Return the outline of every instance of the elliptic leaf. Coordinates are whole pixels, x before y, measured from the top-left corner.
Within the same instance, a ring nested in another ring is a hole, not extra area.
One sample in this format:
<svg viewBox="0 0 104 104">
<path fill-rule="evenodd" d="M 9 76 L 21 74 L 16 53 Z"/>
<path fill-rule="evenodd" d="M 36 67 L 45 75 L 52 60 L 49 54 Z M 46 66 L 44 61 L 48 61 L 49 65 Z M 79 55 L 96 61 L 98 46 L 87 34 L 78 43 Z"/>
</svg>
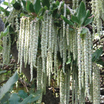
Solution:
<svg viewBox="0 0 104 104">
<path fill-rule="evenodd" d="M 92 22 L 94 18 L 93 17 L 92 18 L 88 18 L 86 21 L 85 19 L 84 26 L 86 26 L 91 23 L 92 23 Z"/>
<path fill-rule="evenodd" d="M 44 6 L 42 7 L 47 6 L 48 10 L 50 6 L 50 1 L 49 3 L 50 0 L 45 1 L 47 0 L 42 0 L 42 5 Z"/>
<path fill-rule="evenodd" d="M 1 35 L 0 38 L 2 38 L 2 37 L 7 35 L 8 33 L 9 35 L 9 31 L 10 23 L 5 29 L 2 33 L 1 31 Z"/>
<path fill-rule="evenodd" d="M 90 18 L 90 11 L 88 10 L 87 9 L 86 14 L 85 21 L 89 16 Z"/>
<path fill-rule="evenodd" d="M 5 2 L 4 0 L 3 4 L 7 6 L 8 6 L 8 2 Z"/>
<path fill-rule="evenodd" d="M 82 1 L 79 6 L 78 10 L 78 14 L 77 14 L 79 22 L 80 20 L 80 25 L 83 25 L 83 23 L 85 19 L 86 14 L 86 10 L 84 2 Z"/>
<path fill-rule="evenodd" d="M 103 52 L 102 49 L 102 47 L 98 49 L 92 54 L 92 61 L 95 62 L 98 60 L 99 60 L 100 57 Z"/>
<path fill-rule="evenodd" d="M 10 104 L 19 104 L 20 97 L 16 94 L 18 93 L 15 93 L 11 94 L 9 101 Z"/>
<path fill-rule="evenodd" d="M 34 7 L 35 13 L 38 14 L 41 8 L 40 0 L 36 0 L 35 4 L 33 5 Z"/>
<path fill-rule="evenodd" d="M 35 12 L 34 9 L 33 4 L 28 0 L 26 3 L 26 10 L 29 12 L 34 13 Z"/>
<path fill-rule="evenodd" d="M 11 76 L 10 79 L 6 82 L 7 83 L 3 85 L 0 89 L 0 99 L 8 92 L 14 83 L 18 80 L 18 76 L 17 71 L 13 74 L 12 78 Z"/>
<path fill-rule="evenodd" d="M 13 5 L 13 6 L 16 10 L 20 10 L 21 8 L 21 4 L 19 2 L 15 2 Z"/>
<path fill-rule="evenodd" d="M 0 74 L 2 74 L 8 71 L 4 70 L 2 71 L 0 71 Z"/>
<path fill-rule="evenodd" d="M 72 14 L 71 20 L 76 23 L 79 24 L 79 21 L 77 17 L 73 15 Z"/>
<path fill-rule="evenodd" d="M 28 96 L 26 92 L 23 91 L 25 90 L 20 90 L 18 93 L 19 96 L 24 99 L 25 98 Z"/>
<path fill-rule="evenodd" d="M 81 32 L 81 34 L 85 34 L 89 31 L 85 28 L 83 28 Z"/>
<path fill-rule="evenodd" d="M 24 8 L 26 8 L 26 2 L 27 1 L 23 0 L 22 1 Z"/>
<path fill-rule="evenodd" d="M 73 22 L 72 22 L 62 15 L 61 16 L 61 17 L 67 24 L 72 25 L 73 25 Z"/>
</svg>

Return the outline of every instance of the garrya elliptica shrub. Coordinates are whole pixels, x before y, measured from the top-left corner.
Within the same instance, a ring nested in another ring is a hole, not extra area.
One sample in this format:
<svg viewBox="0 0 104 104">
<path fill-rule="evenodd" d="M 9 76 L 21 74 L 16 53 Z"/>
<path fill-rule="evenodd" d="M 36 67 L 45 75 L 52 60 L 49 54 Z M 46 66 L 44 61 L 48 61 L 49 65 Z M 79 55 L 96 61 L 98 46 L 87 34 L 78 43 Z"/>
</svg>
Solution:
<svg viewBox="0 0 104 104">
<path fill-rule="evenodd" d="M 46 93 L 46 86 L 51 86 L 51 79 L 54 75 L 54 79 L 56 79 L 56 86 L 60 88 L 60 104 L 69 104 L 70 96 L 70 90 L 72 90 L 72 104 L 85 104 L 85 98 L 89 98 L 87 99 L 94 104 L 99 104 L 100 100 L 99 77 L 99 70 L 95 62 L 93 67 L 92 57 L 93 49 L 92 43 L 94 38 L 95 33 L 101 35 L 102 33 L 102 25 L 101 18 L 104 18 L 104 0 L 91 0 L 91 15 L 89 10 L 86 10 L 86 0 L 82 0 L 79 4 L 79 0 L 72 0 L 72 7 L 63 1 L 59 2 L 58 0 L 47 0 L 47 2 L 44 0 L 35 0 L 31 2 L 28 0 L 23 0 L 17 1 L 13 4 L 13 10 L 8 17 L 9 18 L 5 21 L 11 24 L 12 29 L 15 24 L 15 32 L 17 33 L 18 37 L 17 45 L 18 49 L 18 63 L 20 63 L 20 73 L 22 70 L 22 65 L 24 61 L 25 65 L 30 64 L 31 82 L 33 79 L 33 74 L 34 66 L 37 70 L 37 90 L 42 90 L 41 99 L 37 102 L 41 104 L 42 95 Z M 9 63 L 10 45 L 10 36 L 9 34 L 2 38 L 4 47 L 3 52 L 3 56 L 5 60 L 4 63 Z M 93 35 L 87 26 L 92 23 L 93 31 Z M 15 22 L 11 21 L 15 18 Z M 70 82 L 72 84 L 70 87 Z M 6 41 L 9 39 L 9 42 Z M 4 53 L 7 52 L 7 54 Z"/>
</svg>

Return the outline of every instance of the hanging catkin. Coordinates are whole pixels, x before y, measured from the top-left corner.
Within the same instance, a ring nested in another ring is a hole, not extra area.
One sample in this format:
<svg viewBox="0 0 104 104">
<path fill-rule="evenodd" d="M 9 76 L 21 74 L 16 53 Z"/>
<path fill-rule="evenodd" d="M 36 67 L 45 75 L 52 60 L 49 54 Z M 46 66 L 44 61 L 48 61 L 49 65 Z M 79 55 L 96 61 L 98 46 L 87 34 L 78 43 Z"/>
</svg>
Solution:
<svg viewBox="0 0 104 104">
<path fill-rule="evenodd" d="M 76 0 L 76 9 L 79 5 L 79 0 Z"/>
<path fill-rule="evenodd" d="M 57 85 L 59 88 L 60 84 L 60 70 L 57 70 Z"/>
<path fill-rule="evenodd" d="M 75 75 L 75 104 L 78 104 L 78 75 L 76 67 L 75 69 L 75 73 L 74 71 Z"/>
<path fill-rule="evenodd" d="M 76 0 L 72 0 L 72 5 L 73 3 L 72 8 L 75 9 L 76 7 L 76 2 L 77 4 Z"/>
<path fill-rule="evenodd" d="M 77 40 L 78 50 L 77 48 L 78 52 L 78 59 L 77 57 L 78 63 L 78 76 L 79 82 L 78 80 L 79 86 L 79 90 L 81 90 L 81 70 L 82 72 L 81 65 L 81 36 L 80 38 L 81 27 L 80 29 L 79 27 L 77 36 Z"/>
<path fill-rule="evenodd" d="M 48 44 L 48 50 L 52 51 L 52 15 L 48 16 L 50 17 L 49 24 L 49 44 L 48 42 L 49 46 Z"/>
<path fill-rule="evenodd" d="M 67 24 L 66 27 L 66 34 L 67 44 L 69 47 L 69 24 Z M 68 14 L 67 17 L 68 21 L 70 18 L 70 16 Z"/>
<path fill-rule="evenodd" d="M 84 77 L 85 73 L 84 66 L 84 50 L 83 52 L 84 48 L 84 39 L 81 40 L 82 48 L 82 60 L 81 58 L 82 65 L 81 63 L 82 67 L 81 65 L 82 70 L 81 74 L 82 72 L 81 76 L 82 78 L 81 79 L 82 87 L 84 87 L 84 82 L 85 84 Z"/>
<path fill-rule="evenodd" d="M 37 90 L 41 90 L 42 88 L 41 83 L 42 77 L 41 79 L 42 71 L 42 61 L 41 57 L 38 57 L 37 60 Z"/>
<path fill-rule="evenodd" d="M 95 0 L 92 0 L 91 3 L 91 9 L 93 16 L 95 13 Z M 93 22 L 92 22 L 93 34 L 92 38 L 94 39 L 95 31 L 96 26 L 95 25 L 95 17 Z"/>
<path fill-rule="evenodd" d="M 63 55 L 63 35 L 62 37 L 63 32 L 61 28 L 60 30 L 60 34 L 59 39 L 59 48 L 61 59 Z"/>
<path fill-rule="evenodd" d="M 54 78 L 56 78 L 56 74 L 58 69 L 58 62 L 57 55 L 58 48 L 58 44 L 57 40 L 58 42 L 57 37 L 57 28 L 55 26 L 55 38 L 54 51 Z"/>
<path fill-rule="evenodd" d="M 85 77 L 85 95 L 88 96 L 89 95 L 88 84 L 88 69 L 89 71 L 88 65 L 89 67 L 88 62 L 88 35 L 87 37 L 88 33 L 88 31 L 86 35 L 85 33 L 84 42 L 84 63 Z"/>
<path fill-rule="evenodd" d="M 97 29 L 97 32 L 100 36 L 100 12 L 99 1 L 97 0 L 95 0 L 95 7 L 96 5 L 95 9 L 96 7 L 95 13 L 95 17 Z"/>
<path fill-rule="evenodd" d="M 64 104 L 65 91 L 65 86 L 64 81 L 65 83 L 65 79 L 62 69 L 60 72 L 60 104 Z"/>
<path fill-rule="evenodd" d="M 33 27 L 34 25 L 33 29 L 34 27 L 33 31 L 33 35 L 34 33 L 33 38 L 33 62 L 35 68 L 36 62 L 37 53 L 38 47 L 38 43 L 39 31 L 39 21 L 35 21 Z"/>
<path fill-rule="evenodd" d="M 31 71 L 30 69 L 31 77 L 31 82 L 33 78 L 33 67 L 36 67 L 36 60 L 38 47 L 38 43 L 39 29 L 39 21 L 34 21 L 33 24 L 32 30 L 33 29 L 32 31 L 31 38 L 30 42 L 31 41 L 32 42 L 30 48 L 31 53 L 31 57 L 30 62 L 31 60 L 30 65 L 30 67 Z"/>
<path fill-rule="evenodd" d="M 47 50 L 48 46 L 48 39 L 49 35 L 48 37 L 49 33 L 49 19 L 50 19 L 48 14 L 48 10 L 46 13 L 46 19 L 45 17 L 46 21 L 45 20 L 46 24 L 46 31 L 45 36 L 46 34 L 45 45 L 45 55 L 47 58 L 47 52 L 48 48 Z"/>
<path fill-rule="evenodd" d="M 89 81 L 91 85 L 92 75 L 92 37 L 90 31 L 88 29 L 88 60 L 89 72 L 88 71 L 89 75 Z"/>
<path fill-rule="evenodd" d="M 70 98 L 70 77 L 71 73 L 70 75 L 70 69 L 69 68 L 67 72 L 67 76 L 66 80 L 67 78 L 66 85 L 66 104 L 69 104 Z"/>
<path fill-rule="evenodd" d="M 52 15 L 50 15 L 49 26 L 49 38 L 48 36 L 49 40 L 48 43 L 49 41 L 48 46 L 48 51 L 49 63 L 49 69 L 52 73 L 53 71 L 52 67 L 53 63 L 52 50 Z M 50 73 L 49 72 L 50 75 L 49 76 L 52 74 Z"/>
<path fill-rule="evenodd" d="M 77 36 L 76 31 L 73 31 L 73 41 L 72 39 L 73 43 L 72 41 L 73 45 L 72 44 L 73 48 L 72 46 L 73 51 L 73 55 L 74 61 L 76 59 L 77 55 Z"/>
<path fill-rule="evenodd" d="M 65 104 L 67 104 L 68 100 L 68 99 L 67 96 L 68 98 L 67 94 L 68 88 L 67 89 L 68 85 L 67 87 L 68 82 L 67 84 L 67 78 L 68 76 L 67 75 L 68 73 L 64 75 L 65 79 L 65 83 L 64 81 L 65 85 L 65 89 L 63 90 L 65 90 L 64 103 Z"/>
<path fill-rule="evenodd" d="M 25 34 L 24 47 L 24 59 L 25 67 L 27 65 L 29 52 L 29 39 L 30 35 L 29 37 L 30 33 L 30 18 L 28 18 L 30 17 L 26 18 L 26 25 L 25 30 Z"/>
<path fill-rule="evenodd" d="M 52 53 L 49 51 L 48 50 L 47 57 L 47 70 L 48 82 L 49 87 L 50 86 L 51 80 L 52 67 Z"/>
<path fill-rule="evenodd" d="M 3 64 L 9 64 L 10 56 L 11 43 L 11 39 L 9 34 L 6 35 L 8 36 L 4 36 L 3 39 Z"/>
<path fill-rule="evenodd" d="M 97 63 L 93 63 L 93 104 L 100 104 L 100 72 L 99 67 L 95 64 Z"/>
<path fill-rule="evenodd" d="M 33 25 L 33 21 L 31 21 L 30 24 L 30 35 L 29 39 L 30 37 L 29 48 L 29 58 L 28 62 L 30 65 L 31 61 L 31 56 L 32 58 L 31 54 L 32 56 L 32 50 L 31 52 L 32 46 L 32 40 L 33 28 L 32 29 Z"/>
<path fill-rule="evenodd" d="M 65 32 L 66 34 L 65 29 L 65 21 L 63 19 L 63 37 L 65 37 Z M 64 4 L 64 17 L 66 17 L 66 4 Z"/>
<path fill-rule="evenodd" d="M 65 69 L 66 57 L 66 46 L 67 42 L 66 44 L 66 39 L 67 38 L 63 37 L 63 57 L 62 55 L 63 59 L 63 71 L 65 74 Z"/>
<path fill-rule="evenodd" d="M 24 46 L 24 39 L 25 35 L 24 37 L 25 33 L 25 22 L 26 18 L 24 17 L 22 17 L 20 23 L 20 27 L 19 40 L 19 53 L 18 57 L 19 55 L 20 68 L 20 73 L 22 70 L 22 66 L 23 60 Z"/>
<path fill-rule="evenodd" d="M 46 34 L 47 36 L 46 31 L 46 27 L 47 29 L 45 19 L 45 14 L 44 16 L 44 20 L 42 22 L 42 31 L 41 38 L 42 36 L 41 41 L 41 48 L 42 62 L 42 68 L 45 73 L 45 65 L 46 67 L 45 62 L 45 56 L 46 58 L 45 54 L 47 54 L 47 45 Z"/>
<path fill-rule="evenodd" d="M 44 57 L 45 53 L 44 54 L 45 50 L 45 23 L 43 19 L 42 24 L 42 28 L 41 41 L 41 51 L 42 59 Z"/>
<path fill-rule="evenodd" d="M 72 68 L 72 104 L 74 104 L 74 99 L 75 99 L 75 74 L 74 74 L 74 69 Z M 71 66 L 72 67 L 72 66 Z"/>
<path fill-rule="evenodd" d="M 77 47 L 78 55 L 78 59 L 77 57 L 78 63 L 77 61 L 78 65 L 78 88 L 79 90 L 78 89 L 79 93 L 79 104 L 81 104 L 81 87 L 82 89 L 81 84 L 81 76 L 82 72 L 81 74 L 82 69 L 80 68 L 82 68 L 81 63 L 81 37 L 80 36 L 81 28 L 78 29 L 77 39 L 77 43 L 78 47 L 77 45 L 78 49 Z"/>
<path fill-rule="evenodd" d="M 16 30 L 14 31 L 18 32 L 19 30 L 19 24 L 18 15 L 16 15 L 15 23 L 16 27 Z"/>
<path fill-rule="evenodd" d="M 54 52 L 54 48 L 55 40 L 55 27 L 53 23 L 52 24 L 52 54 Z"/>
<path fill-rule="evenodd" d="M 70 52 L 73 52 L 73 47 L 72 49 L 73 45 L 73 33 L 74 32 L 70 31 L 69 36 L 69 40 L 70 48 Z"/>
</svg>

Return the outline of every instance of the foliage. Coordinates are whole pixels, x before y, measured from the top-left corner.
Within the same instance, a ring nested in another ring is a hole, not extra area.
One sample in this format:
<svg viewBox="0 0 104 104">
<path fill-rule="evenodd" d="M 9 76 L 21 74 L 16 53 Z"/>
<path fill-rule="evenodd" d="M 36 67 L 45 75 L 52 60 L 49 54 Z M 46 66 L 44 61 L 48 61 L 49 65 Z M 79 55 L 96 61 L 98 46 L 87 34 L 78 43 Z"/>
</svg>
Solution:
<svg viewBox="0 0 104 104">
<path fill-rule="evenodd" d="M 58 32 L 54 35 L 58 35 L 60 40 L 62 39 L 62 44 L 60 43 L 61 46 L 65 42 L 64 39 L 65 37 L 59 37 L 61 28 L 62 30 L 64 35 L 64 31 L 66 28 L 70 30 L 70 33 L 66 37 L 70 37 L 71 41 L 71 42 L 75 42 L 74 38 L 76 35 L 81 37 L 80 41 L 81 48 L 85 48 L 80 50 L 80 46 L 76 45 L 73 43 L 69 46 L 73 48 L 68 54 L 69 49 L 66 49 L 66 53 L 64 53 L 65 51 L 63 50 L 67 47 L 61 47 L 62 52 L 63 52 L 61 56 L 61 50 L 58 55 L 58 52 L 54 53 L 56 52 L 50 53 L 53 55 L 52 56 L 56 54 L 57 57 L 59 62 L 58 63 L 60 64 L 57 72 L 59 71 L 61 71 L 62 76 L 63 77 L 61 77 L 57 75 L 61 73 L 59 72 L 55 77 L 57 76 L 57 81 L 58 80 L 62 78 L 62 82 L 65 82 L 70 76 L 71 74 L 72 78 L 73 82 L 72 82 L 72 86 L 74 86 L 79 83 L 80 83 L 80 78 L 82 78 L 81 80 L 85 79 L 86 82 L 89 82 L 84 85 L 87 90 L 88 86 L 87 86 L 91 79 L 90 78 L 91 72 L 89 75 L 89 80 L 87 79 L 85 69 L 84 73 L 82 69 L 81 74 L 86 76 L 81 76 L 80 72 L 78 68 L 80 66 L 79 63 L 84 64 L 80 67 L 88 68 L 86 64 L 87 54 L 89 58 L 89 59 L 93 59 L 91 61 L 101 65 L 104 65 L 103 60 L 102 62 L 101 55 L 103 54 L 102 47 L 94 51 L 91 58 L 91 56 L 89 56 L 90 52 L 88 54 L 88 48 L 92 49 L 91 45 L 86 47 L 87 44 L 91 43 L 85 43 L 83 42 L 87 42 L 91 39 L 89 38 L 85 38 L 90 35 L 88 34 L 87 34 L 89 29 L 86 27 L 89 25 L 93 22 L 94 19 L 92 14 L 90 14 L 90 10 L 86 10 L 85 2 L 81 2 L 77 9 L 74 11 L 66 7 L 66 15 L 70 15 L 70 18 L 66 18 L 68 17 L 64 15 L 65 2 L 61 2 L 61 3 L 57 0 L 54 2 L 50 2 L 50 0 L 41 0 L 37 0 L 33 3 L 32 1 L 26 0 L 19 0 L 15 1 L 15 0 L 10 3 L 17 14 L 15 12 L 12 18 L 11 12 L 1 7 L 0 8 L 1 11 L 4 12 L 5 16 L 8 16 L 9 19 L 13 18 L 14 22 L 17 20 L 18 24 L 10 24 L 10 20 L 5 21 L 6 27 L 6 29 L 2 32 L 1 33 L 0 38 L 4 37 L 10 34 L 14 41 L 17 43 L 17 39 L 20 27 L 19 27 L 17 31 L 15 31 L 17 25 L 21 23 L 21 19 L 23 16 L 23 20 L 22 23 L 28 22 L 26 20 L 29 16 L 29 26 L 31 25 L 30 21 L 35 22 L 39 21 L 39 24 L 44 24 L 45 21 L 46 25 L 47 25 L 47 20 L 45 20 L 47 15 L 50 16 L 50 20 L 48 20 L 49 24 L 50 23 L 48 28 L 51 29 L 51 22 L 54 22 L 54 26 L 58 28 L 54 31 Z M 19 104 L 36 103 L 41 97 L 42 92 L 40 90 L 36 92 L 34 91 L 27 93 L 25 91 L 21 90 L 16 93 L 11 93 L 12 90 L 9 89 L 11 89 L 13 84 L 18 80 L 18 76 L 16 72 L 15 73 L 10 79 L 9 79 L 7 83 L 0 88 L 0 95 L 1 103 L 4 104 L 9 104 L 7 103 L 14 104 Z M 37 59 L 42 52 L 40 52 L 42 45 L 41 40 L 42 42 L 42 35 L 41 35 L 39 35 L 39 39 L 35 40 L 36 36 L 33 40 L 37 41 L 36 45 L 39 44 L 37 50 L 38 48 L 38 52 Z M 38 82 L 37 83 L 46 83 L 44 80 L 46 79 L 42 77 L 46 75 L 46 73 L 41 72 L 40 71 L 43 82 Z M 47 28 L 40 27 L 40 31 L 36 33 L 40 32 L 40 34 L 42 33 L 41 32 Z M 82 60 L 77 57 L 80 53 L 83 54 L 81 58 L 82 58 Z M 78 53 L 79 54 L 75 54 L 75 52 L 74 48 L 76 48 L 76 50 L 78 46 Z M 42 69 L 43 68 L 34 65 L 34 67 Z M 80 87 L 83 86 L 79 84 L 79 88 L 80 91 L 84 88 L 81 89 Z M 5 73 L 5 70 L 0 72 L 0 74 Z M 52 75 L 48 76 L 48 79 L 51 80 L 51 76 Z M 41 63 L 41 59 L 40 58 L 40 64 L 43 62 L 44 65 L 43 58 Z M 9 4 L 6 2 L 3 3 L 8 6 Z M 67 73 L 66 77 L 62 72 Z M 44 85 L 44 88 L 40 87 L 40 89 L 45 89 L 45 84 Z M 28 29 L 24 25 L 23 29 Z M 47 49 L 48 53 L 52 49 Z M 79 89 L 75 86 L 76 89 L 74 89 L 75 91 Z M 62 89 L 64 93 L 65 88 L 60 88 Z M 22 45 L 20 43 L 21 49 L 23 49 Z M 46 31 L 53 32 L 54 28 L 52 31 L 46 30 Z M 2 46 L 0 46 L 0 50 L 2 50 Z M 62 59 L 64 55 L 66 55 L 64 59 Z M 78 32 L 80 29 L 81 28 L 81 32 Z M 45 37 L 45 33 L 43 37 L 44 39 Z M 22 43 L 25 43 L 24 39 Z M 55 65 L 57 63 L 55 63 L 51 66 Z M 83 90 L 81 93 L 85 93 Z M 56 71 L 55 66 L 54 66 L 54 71 L 55 69 Z M 65 71 L 64 71 L 64 67 L 66 68 Z M 50 22 L 51 18 L 53 20 Z M 44 40 L 43 42 L 43 43 L 47 40 Z M 29 66 L 33 67 L 31 64 Z M 67 86 L 69 84 L 65 85 L 63 86 Z M 79 102 L 80 100 L 80 95 L 79 97 Z M 82 61 L 80 63 L 79 59 L 80 60 Z M 41 28 L 43 28 L 43 30 L 41 30 Z M 66 30 L 65 34 L 67 34 Z M 21 35 L 23 36 L 25 33 Z M 58 48 L 60 47 L 58 44 Z M 21 51 L 24 52 L 25 55 L 25 51 Z M 85 53 L 87 53 L 86 57 Z M 63 72 L 62 71 L 60 70 L 63 69 Z M 27 23 L 26 26 L 28 26 Z M 58 38 L 57 41 L 59 41 Z M 78 60 L 79 62 L 76 61 Z"/>
<path fill-rule="evenodd" d="M 104 63 L 102 59 L 101 58 L 101 57 L 103 53 L 103 48 L 101 47 L 96 50 L 95 51 L 92 56 L 92 61 L 103 66 L 104 66 Z"/>
<path fill-rule="evenodd" d="M 79 6 L 74 14 L 74 16 L 72 13 L 71 18 L 70 20 L 69 20 L 63 16 L 61 16 L 63 20 L 64 19 L 65 22 L 70 25 L 74 27 L 75 27 L 76 26 L 77 28 L 82 26 L 86 26 L 91 23 L 92 23 L 93 19 L 93 16 L 91 15 L 89 10 L 86 11 L 85 5 L 84 2 L 81 2 Z M 74 26 L 74 25 L 75 25 L 75 26 Z"/>
<path fill-rule="evenodd" d="M 0 89 L 0 99 L 8 92 L 14 83 L 18 80 L 18 75 L 16 71 L 13 76 L 6 82 L 7 83 L 3 85 Z"/>
<path fill-rule="evenodd" d="M 26 93 L 25 91 L 21 90 L 20 89 L 17 93 L 13 92 L 11 93 L 14 83 L 16 83 L 17 80 L 18 82 L 18 77 L 17 70 L 13 75 L 0 89 L 0 103 L 5 104 L 9 104 L 7 103 L 12 104 L 24 104 L 33 103 L 34 102 L 35 103 L 38 99 L 39 101 L 41 91 L 38 91 L 34 93 Z M 5 71 L 0 71 L 0 74 L 7 72 Z"/>
</svg>

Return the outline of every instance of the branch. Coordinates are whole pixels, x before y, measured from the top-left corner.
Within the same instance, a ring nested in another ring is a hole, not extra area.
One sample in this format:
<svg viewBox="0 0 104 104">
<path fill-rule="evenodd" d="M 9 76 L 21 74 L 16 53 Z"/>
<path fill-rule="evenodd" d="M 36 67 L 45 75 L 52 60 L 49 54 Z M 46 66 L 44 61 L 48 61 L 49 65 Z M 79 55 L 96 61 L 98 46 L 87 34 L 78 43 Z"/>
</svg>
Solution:
<svg viewBox="0 0 104 104">
<path fill-rule="evenodd" d="M 97 42 L 99 42 L 102 38 L 103 40 L 104 36 L 102 36 L 101 36 L 99 41 L 99 39 L 94 41 L 93 43 L 94 44 L 92 45 L 97 44 Z"/>
<path fill-rule="evenodd" d="M 28 86 L 30 87 L 30 85 L 23 80 L 21 79 L 19 79 L 19 80 L 26 89 L 27 92 L 29 92 L 27 85 Z"/>
</svg>

